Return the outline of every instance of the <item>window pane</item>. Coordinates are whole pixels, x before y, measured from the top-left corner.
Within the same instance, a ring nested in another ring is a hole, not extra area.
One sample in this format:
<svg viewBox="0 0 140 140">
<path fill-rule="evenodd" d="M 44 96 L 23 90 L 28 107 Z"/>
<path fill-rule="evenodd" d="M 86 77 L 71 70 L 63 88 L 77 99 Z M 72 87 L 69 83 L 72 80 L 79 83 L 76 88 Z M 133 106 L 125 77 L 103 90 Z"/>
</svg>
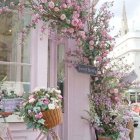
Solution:
<svg viewBox="0 0 140 140">
<path fill-rule="evenodd" d="M 30 35 L 31 34 L 27 35 L 24 45 L 21 49 L 21 62 L 26 63 L 30 63 L 30 42 L 29 44 L 30 39 Z M 28 25 L 29 25 L 31 18 L 30 14 L 28 13 L 30 13 L 29 9 L 26 9 L 24 15 L 22 23 L 24 27 Z"/>
<path fill-rule="evenodd" d="M 27 40 L 26 41 L 22 46 L 21 41 L 21 34 L 20 30 L 29 23 L 30 19 L 30 15 L 28 11 L 25 11 L 23 19 L 21 19 L 17 13 L 8 13 L 0 14 L 0 80 L 1 80 L 5 77 L 7 77 L 5 82 L 3 83 L 9 83 L 11 84 L 7 84 L 5 88 L 10 88 L 14 87 L 15 91 L 20 90 L 20 88 L 22 92 L 22 89 L 27 92 L 29 91 L 30 83 L 30 48 L 29 44 L 30 36 L 27 36 Z"/>
<path fill-rule="evenodd" d="M 64 46 L 65 48 L 64 44 L 60 44 L 57 48 L 57 84 L 58 86 L 61 91 L 62 96 L 64 97 L 64 90 L 65 86 L 64 82 L 65 74 L 65 69 L 64 58 L 65 54 L 65 50 Z M 64 99 L 62 102 L 62 109 L 64 113 Z"/>
<path fill-rule="evenodd" d="M 25 93 L 28 93 L 30 90 L 30 84 L 28 83 L 23 83 L 23 89 Z"/>
<path fill-rule="evenodd" d="M 57 57 L 57 77 L 58 81 L 62 81 L 60 82 L 64 81 L 64 52 L 65 54 L 64 49 L 64 45 L 62 44 L 58 46 Z"/>
<path fill-rule="evenodd" d="M 25 82 L 30 82 L 30 66 L 25 66 L 25 65 L 21 67 L 21 77 L 20 81 Z"/>
<path fill-rule="evenodd" d="M 12 46 L 14 42 L 12 28 L 12 19 L 13 15 L 10 13 L 6 13 L 8 14 L 0 14 L 0 61 L 10 61 L 12 58 L 13 53 L 12 49 L 15 49 L 13 48 L 12 47 Z"/>
<path fill-rule="evenodd" d="M 15 14 L 9 13 L 5 13 L 7 14 L 0 14 L 0 61 L 18 62 L 30 63 L 29 62 L 30 55 L 29 46 L 29 41 L 30 37 L 28 35 L 26 42 L 25 40 L 24 46 L 21 46 L 21 33 L 19 32 L 21 29 L 21 27 L 25 26 L 29 23 L 30 19 L 30 16 L 25 13 L 25 18 L 23 19 L 19 19 L 18 15 L 14 13 Z"/>
<path fill-rule="evenodd" d="M 16 81 L 17 67 L 16 65 L 11 65 L 13 66 L 9 65 L 1 64 L 0 67 L 0 79 L 1 81 L 4 77 L 8 77 L 5 79 L 8 81 Z"/>
</svg>

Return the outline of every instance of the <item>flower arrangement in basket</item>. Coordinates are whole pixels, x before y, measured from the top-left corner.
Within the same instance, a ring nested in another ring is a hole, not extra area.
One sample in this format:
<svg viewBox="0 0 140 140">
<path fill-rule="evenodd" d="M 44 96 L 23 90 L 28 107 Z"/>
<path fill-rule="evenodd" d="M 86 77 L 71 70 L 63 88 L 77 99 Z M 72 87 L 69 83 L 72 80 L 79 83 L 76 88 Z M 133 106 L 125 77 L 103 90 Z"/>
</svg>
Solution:
<svg viewBox="0 0 140 140">
<path fill-rule="evenodd" d="M 30 94 L 28 94 L 25 98 L 23 104 L 22 102 L 21 111 L 21 115 L 26 123 L 28 128 L 38 129 L 44 131 L 42 132 L 46 132 L 50 129 L 54 127 L 62 122 L 61 102 L 62 100 L 61 91 L 54 88 L 46 88 L 48 89 L 43 88 L 39 88 L 35 90 Z"/>
</svg>

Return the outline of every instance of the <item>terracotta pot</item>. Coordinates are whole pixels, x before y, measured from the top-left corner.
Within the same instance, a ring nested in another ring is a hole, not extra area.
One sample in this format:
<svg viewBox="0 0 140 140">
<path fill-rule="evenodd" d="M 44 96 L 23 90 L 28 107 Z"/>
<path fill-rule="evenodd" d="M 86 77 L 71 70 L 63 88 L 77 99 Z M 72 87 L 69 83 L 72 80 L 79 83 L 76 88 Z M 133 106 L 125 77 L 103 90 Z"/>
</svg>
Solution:
<svg viewBox="0 0 140 140">
<path fill-rule="evenodd" d="M 104 136 L 98 136 L 98 140 L 112 140 L 112 138 Z"/>
<path fill-rule="evenodd" d="M 62 123 L 62 112 L 60 108 L 56 109 L 55 109 L 42 112 L 43 116 L 43 118 L 45 121 L 45 127 L 47 127 L 49 129 L 54 127 L 61 123 Z"/>
</svg>

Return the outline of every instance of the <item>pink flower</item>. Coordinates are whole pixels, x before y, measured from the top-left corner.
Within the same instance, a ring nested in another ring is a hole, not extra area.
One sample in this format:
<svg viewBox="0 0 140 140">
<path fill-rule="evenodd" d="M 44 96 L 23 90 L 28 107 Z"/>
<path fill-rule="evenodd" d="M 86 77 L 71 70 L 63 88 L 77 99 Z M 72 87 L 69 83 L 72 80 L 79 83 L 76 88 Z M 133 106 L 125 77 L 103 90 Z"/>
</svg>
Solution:
<svg viewBox="0 0 140 140">
<path fill-rule="evenodd" d="M 80 46 L 82 45 L 82 42 L 80 38 L 78 38 L 77 41 L 77 45 Z"/>
<path fill-rule="evenodd" d="M 114 93 L 114 89 L 110 89 L 110 93 Z"/>
<path fill-rule="evenodd" d="M 94 45 L 94 41 L 92 40 L 90 40 L 89 43 L 90 45 Z"/>
<path fill-rule="evenodd" d="M 29 98 L 29 103 L 34 103 L 35 102 L 35 98 L 31 98 L 30 100 Z"/>
<path fill-rule="evenodd" d="M 66 15 L 64 14 L 63 13 L 60 17 L 61 20 L 65 20 L 66 19 Z"/>
<path fill-rule="evenodd" d="M 1 8 L 0 10 L 0 14 L 3 12 Z"/>
<path fill-rule="evenodd" d="M 85 31 L 79 31 L 79 35 L 81 35 L 81 36 L 85 35 Z"/>
<path fill-rule="evenodd" d="M 69 28 L 68 30 L 70 33 L 74 33 L 74 29 L 73 28 Z"/>
<path fill-rule="evenodd" d="M 118 89 L 114 89 L 114 93 L 118 94 L 117 93 L 119 92 Z"/>
<path fill-rule="evenodd" d="M 66 27 L 65 29 L 64 27 L 61 31 L 64 33 L 68 32 L 67 31 Z"/>
<path fill-rule="evenodd" d="M 43 103 L 48 105 L 49 104 L 49 100 L 47 99 L 42 101 L 44 102 Z"/>
<path fill-rule="evenodd" d="M 100 62 L 102 61 L 102 57 L 100 56 L 99 56 L 95 59 Z"/>
<path fill-rule="evenodd" d="M 74 13 L 72 17 L 73 18 L 79 18 L 80 14 L 79 16 L 79 13 Z"/>
<path fill-rule="evenodd" d="M 115 101 L 118 102 L 119 101 L 119 97 L 115 97 Z"/>
<path fill-rule="evenodd" d="M 107 32 L 106 34 L 106 31 L 102 31 L 102 35 L 105 36 L 106 36 Z"/>
<path fill-rule="evenodd" d="M 71 23 L 72 25 L 76 27 L 78 24 L 79 20 L 75 18 L 74 18 Z"/>
<path fill-rule="evenodd" d="M 101 56 L 106 57 L 107 55 L 107 53 L 103 53 L 103 55 Z"/>
<path fill-rule="evenodd" d="M 50 7 L 51 9 L 55 7 L 53 6 L 55 6 L 53 1 L 52 1 L 48 2 L 49 9 Z"/>
<path fill-rule="evenodd" d="M 88 64 L 89 62 L 88 58 L 84 57 L 83 60 L 85 64 Z"/>
<path fill-rule="evenodd" d="M 57 7 L 55 7 L 54 10 L 56 12 L 60 11 L 61 10 Z"/>
<path fill-rule="evenodd" d="M 67 8 L 67 5 L 64 3 L 60 6 L 65 9 Z"/>
<path fill-rule="evenodd" d="M 77 26 L 81 29 L 85 28 L 84 27 L 84 25 L 80 19 L 79 20 L 78 25 Z"/>
<path fill-rule="evenodd" d="M 58 98 L 62 99 L 63 98 L 59 93 Z"/>
<path fill-rule="evenodd" d="M 29 98 L 30 99 L 34 98 L 34 95 L 30 95 Z"/>
<path fill-rule="evenodd" d="M 35 118 L 38 119 L 42 118 L 43 116 L 43 115 L 40 111 L 40 113 L 35 115 Z"/>
<path fill-rule="evenodd" d="M 80 10 L 80 6 L 76 6 L 76 10 L 79 11 Z"/>
<path fill-rule="evenodd" d="M 110 47 L 109 51 L 113 51 L 113 47 Z"/>
</svg>

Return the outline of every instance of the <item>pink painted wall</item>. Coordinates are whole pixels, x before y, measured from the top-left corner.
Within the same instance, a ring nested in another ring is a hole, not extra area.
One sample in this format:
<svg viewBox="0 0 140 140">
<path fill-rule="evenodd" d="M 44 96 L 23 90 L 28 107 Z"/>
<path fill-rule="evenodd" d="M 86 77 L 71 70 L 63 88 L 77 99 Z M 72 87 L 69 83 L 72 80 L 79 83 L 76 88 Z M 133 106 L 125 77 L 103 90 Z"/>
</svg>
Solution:
<svg viewBox="0 0 140 140">
<path fill-rule="evenodd" d="M 90 136 L 89 125 L 86 121 L 81 119 L 81 116 L 87 116 L 87 113 L 83 110 L 88 110 L 89 106 L 88 105 L 88 99 L 87 95 L 89 94 L 90 77 L 89 75 L 77 72 L 75 68 L 72 67 L 70 68 L 66 66 L 66 72 L 65 70 L 66 76 L 65 81 L 65 85 L 64 104 L 64 125 L 63 140 L 90 140 Z M 67 47 L 74 47 L 75 45 L 73 40 L 68 40 L 67 44 Z"/>
<path fill-rule="evenodd" d="M 31 37 L 31 44 L 30 42 L 31 50 L 31 90 L 38 86 L 45 87 L 47 87 L 47 76 L 48 60 L 48 36 L 46 31 L 46 34 L 42 40 L 40 40 L 41 35 L 40 28 L 40 26 L 42 25 L 38 26 L 36 30 L 32 30 Z"/>
</svg>

